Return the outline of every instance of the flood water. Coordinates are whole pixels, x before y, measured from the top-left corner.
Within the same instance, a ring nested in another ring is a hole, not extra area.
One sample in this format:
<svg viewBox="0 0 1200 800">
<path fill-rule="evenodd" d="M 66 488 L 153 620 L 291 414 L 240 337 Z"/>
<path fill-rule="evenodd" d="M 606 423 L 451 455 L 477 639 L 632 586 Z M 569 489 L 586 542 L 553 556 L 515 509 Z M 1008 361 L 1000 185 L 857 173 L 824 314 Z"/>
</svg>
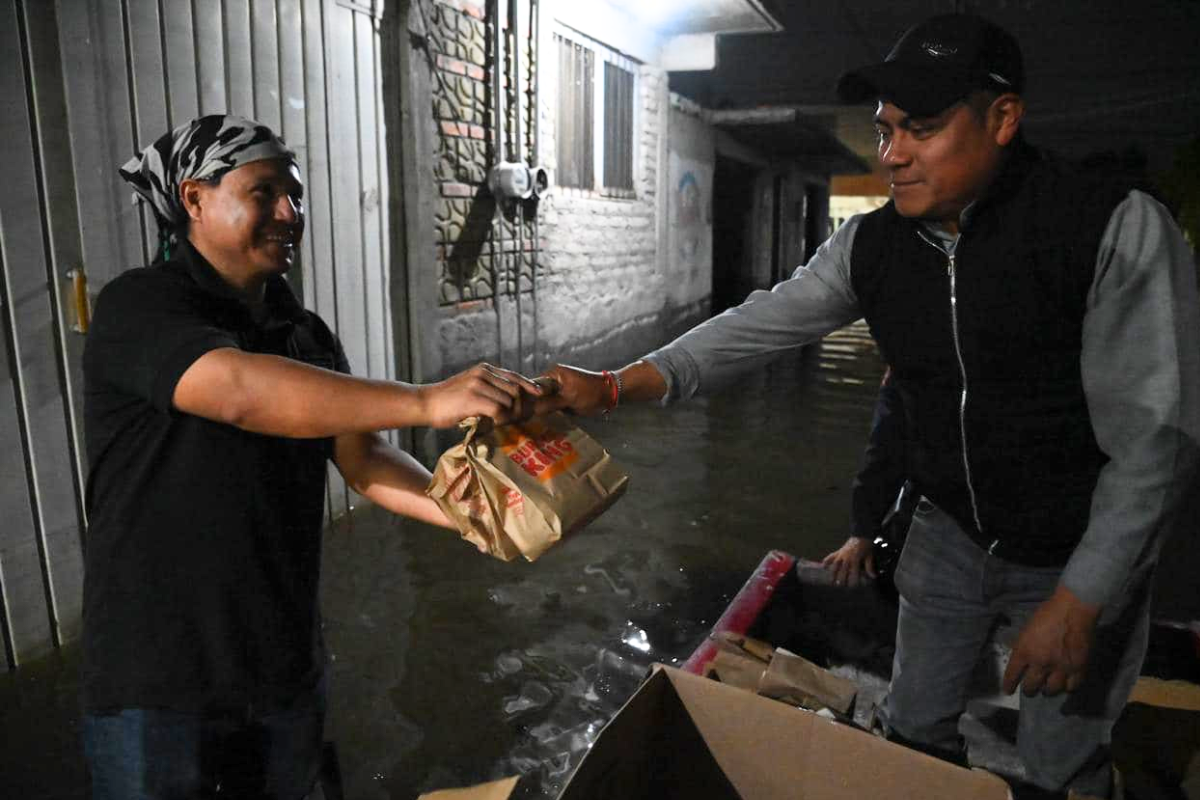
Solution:
<svg viewBox="0 0 1200 800">
<path fill-rule="evenodd" d="M 623 407 L 608 420 L 587 420 L 583 425 L 630 473 L 629 491 L 604 516 L 533 563 L 494 561 L 443 531 L 387 520 L 377 512 L 353 518 L 353 530 L 334 530 L 328 540 L 324 605 L 334 670 L 330 739 L 335 740 L 348 798 L 409 798 L 420 792 L 521 773 L 520 797 L 553 797 L 605 722 L 633 692 L 651 663 L 684 661 L 765 554 L 773 548 L 814 559 L 843 543 L 848 529 L 849 488 L 868 429 L 881 367 L 865 328 L 854 327 L 712 396 L 665 410 L 652 406 Z"/>
<path fill-rule="evenodd" d="M 328 739 L 334 743 L 346 799 L 413 798 L 420 792 L 520 774 L 519 798 L 553 797 L 605 723 L 635 689 L 650 664 L 684 661 L 767 551 L 778 549 L 817 559 L 844 541 L 848 526 L 849 488 L 867 432 L 882 366 L 861 323 L 703 399 L 665 410 L 651 406 L 624 407 L 607 420 L 587 420 L 582 424 L 631 474 L 627 494 L 601 518 L 533 563 L 490 560 L 448 532 L 395 518 L 362 507 L 327 534 L 322 596 L 332 675 Z M 1 795 L 21 798 L 81 797 L 86 783 L 78 743 L 76 651 L 71 648 L 0 679 L 0 709 L 6 744 L 0 751 Z"/>
</svg>

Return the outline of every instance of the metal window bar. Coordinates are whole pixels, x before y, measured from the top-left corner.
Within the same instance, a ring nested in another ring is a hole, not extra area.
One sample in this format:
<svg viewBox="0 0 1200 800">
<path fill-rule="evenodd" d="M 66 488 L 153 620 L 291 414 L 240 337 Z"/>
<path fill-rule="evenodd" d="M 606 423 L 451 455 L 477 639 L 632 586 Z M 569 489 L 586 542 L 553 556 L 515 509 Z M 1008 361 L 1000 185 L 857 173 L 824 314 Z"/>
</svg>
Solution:
<svg viewBox="0 0 1200 800">
<path fill-rule="evenodd" d="M 633 190 L 633 73 L 611 62 L 605 61 L 604 112 L 603 186 L 607 188 Z"/>
<path fill-rule="evenodd" d="M 559 67 L 558 118 L 557 142 L 558 182 L 560 186 L 590 189 L 594 186 L 593 153 L 593 107 L 594 55 L 591 50 L 557 35 Z"/>
</svg>

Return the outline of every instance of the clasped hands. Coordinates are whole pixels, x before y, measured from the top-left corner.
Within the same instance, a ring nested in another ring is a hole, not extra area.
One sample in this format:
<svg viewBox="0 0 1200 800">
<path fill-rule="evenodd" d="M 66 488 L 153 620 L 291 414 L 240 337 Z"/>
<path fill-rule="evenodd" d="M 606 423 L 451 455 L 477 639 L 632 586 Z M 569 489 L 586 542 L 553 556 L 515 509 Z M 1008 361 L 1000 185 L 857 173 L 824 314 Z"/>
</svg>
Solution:
<svg viewBox="0 0 1200 800">
<path fill-rule="evenodd" d="M 440 382 L 419 386 L 417 392 L 428 426 L 436 428 L 448 428 L 471 416 L 489 417 L 497 425 L 515 422 L 559 410 L 585 415 L 597 414 L 611 407 L 608 385 L 601 373 L 556 364 L 542 376 L 532 379 L 515 372 L 485 363 L 481 363 Z"/>
</svg>

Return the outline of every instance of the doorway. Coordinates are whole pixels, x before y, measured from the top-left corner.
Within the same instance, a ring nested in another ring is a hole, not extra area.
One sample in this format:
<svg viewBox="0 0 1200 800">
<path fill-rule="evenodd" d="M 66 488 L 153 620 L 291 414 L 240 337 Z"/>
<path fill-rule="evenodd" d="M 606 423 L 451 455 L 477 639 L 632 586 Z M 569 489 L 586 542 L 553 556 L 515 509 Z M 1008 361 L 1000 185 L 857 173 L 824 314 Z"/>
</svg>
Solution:
<svg viewBox="0 0 1200 800">
<path fill-rule="evenodd" d="M 713 316 L 730 307 L 741 303 L 753 288 L 752 261 L 752 248 L 749 242 L 754 204 L 754 193 L 757 170 L 750 165 L 717 154 L 713 182 L 713 255 L 711 309 Z"/>
</svg>

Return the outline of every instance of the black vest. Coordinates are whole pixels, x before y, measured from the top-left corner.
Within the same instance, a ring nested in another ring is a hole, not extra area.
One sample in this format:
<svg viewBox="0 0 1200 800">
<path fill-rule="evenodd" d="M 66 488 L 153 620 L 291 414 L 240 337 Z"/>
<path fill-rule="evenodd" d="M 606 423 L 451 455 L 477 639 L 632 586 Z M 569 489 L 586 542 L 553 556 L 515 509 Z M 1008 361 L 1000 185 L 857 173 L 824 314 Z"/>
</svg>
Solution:
<svg viewBox="0 0 1200 800">
<path fill-rule="evenodd" d="M 1128 188 L 1074 173 L 1040 159 L 1034 150 L 1019 144 L 988 191 L 967 214 L 953 261 L 953 311 L 950 260 L 917 221 L 901 217 L 890 203 L 865 217 L 855 236 L 851 258 L 852 283 L 865 317 L 902 394 L 906 418 L 908 474 L 921 492 L 951 515 L 978 544 L 1005 559 L 1031 565 L 1063 565 L 1087 528 L 1092 492 L 1106 458 L 1095 441 L 1082 385 L 1080 365 L 1083 320 L 1102 233 Z"/>
</svg>

